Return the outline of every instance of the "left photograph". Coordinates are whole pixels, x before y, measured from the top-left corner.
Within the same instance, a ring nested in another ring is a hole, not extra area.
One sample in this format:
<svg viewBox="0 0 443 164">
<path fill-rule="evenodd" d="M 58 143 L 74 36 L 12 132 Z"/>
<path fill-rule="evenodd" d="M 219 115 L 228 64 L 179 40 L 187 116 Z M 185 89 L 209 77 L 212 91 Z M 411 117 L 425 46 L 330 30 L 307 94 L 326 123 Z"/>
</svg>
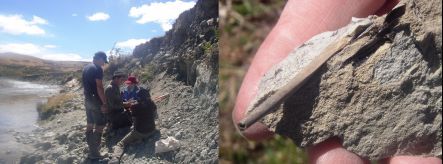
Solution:
<svg viewBox="0 0 443 164">
<path fill-rule="evenodd" d="M 0 164 L 7 163 L 218 163 L 219 153 L 219 107 L 217 103 L 219 63 L 219 17 L 218 0 L 155 0 L 133 1 L 125 0 L 109 1 L 101 0 L 92 2 L 83 0 L 74 2 L 45 0 L 37 2 L 7 0 L 0 3 Z"/>
</svg>

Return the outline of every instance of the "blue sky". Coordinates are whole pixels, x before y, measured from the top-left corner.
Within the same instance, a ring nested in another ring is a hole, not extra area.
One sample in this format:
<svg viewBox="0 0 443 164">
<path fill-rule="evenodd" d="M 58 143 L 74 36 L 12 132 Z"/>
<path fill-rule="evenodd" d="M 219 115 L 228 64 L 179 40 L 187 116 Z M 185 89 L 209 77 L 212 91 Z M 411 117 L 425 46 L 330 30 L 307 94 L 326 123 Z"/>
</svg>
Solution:
<svg viewBox="0 0 443 164">
<path fill-rule="evenodd" d="M 133 47 L 138 44 L 143 43 L 154 37 L 161 36 L 170 29 L 172 24 L 180 13 L 193 7 L 196 0 L 102 0 L 0 0 L 0 52 L 14 52 L 54 60 L 90 60 L 96 51 L 103 51 L 108 52 L 115 45 L 127 52 L 132 52 Z"/>
</svg>

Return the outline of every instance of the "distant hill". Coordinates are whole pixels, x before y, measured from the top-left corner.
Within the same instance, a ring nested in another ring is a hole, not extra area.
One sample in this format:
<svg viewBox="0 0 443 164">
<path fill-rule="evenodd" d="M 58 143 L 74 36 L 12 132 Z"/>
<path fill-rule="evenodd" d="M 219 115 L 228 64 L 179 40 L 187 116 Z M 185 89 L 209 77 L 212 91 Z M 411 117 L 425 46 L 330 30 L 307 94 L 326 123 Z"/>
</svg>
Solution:
<svg viewBox="0 0 443 164">
<path fill-rule="evenodd" d="M 89 62 L 75 61 L 56 61 L 46 60 L 31 56 L 13 53 L 0 53 L 0 77 L 26 77 L 35 76 L 65 74 L 65 73 L 76 72 L 82 69 L 84 65 Z"/>
</svg>

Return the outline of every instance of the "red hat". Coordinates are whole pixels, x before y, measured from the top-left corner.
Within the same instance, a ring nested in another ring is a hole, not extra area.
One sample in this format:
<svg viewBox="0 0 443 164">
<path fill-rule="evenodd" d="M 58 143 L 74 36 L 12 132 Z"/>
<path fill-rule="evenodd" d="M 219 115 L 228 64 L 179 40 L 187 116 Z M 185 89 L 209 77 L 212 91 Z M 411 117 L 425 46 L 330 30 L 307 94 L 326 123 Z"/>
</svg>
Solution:
<svg viewBox="0 0 443 164">
<path fill-rule="evenodd" d="M 124 82 L 127 84 L 138 84 L 138 81 L 136 77 L 134 76 L 129 76 L 127 80 L 127 81 Z"/>
</svg>

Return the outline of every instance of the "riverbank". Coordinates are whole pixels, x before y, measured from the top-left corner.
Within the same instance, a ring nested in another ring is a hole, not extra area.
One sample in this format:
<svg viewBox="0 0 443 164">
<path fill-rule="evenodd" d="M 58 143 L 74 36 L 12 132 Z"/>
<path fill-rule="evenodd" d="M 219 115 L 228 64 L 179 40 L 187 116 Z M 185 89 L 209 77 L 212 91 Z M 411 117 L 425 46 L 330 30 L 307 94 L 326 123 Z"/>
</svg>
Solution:
<svg viewBox="0 0 443 164">
<path fill-rule="evenodd" d="M 60 89 L 57 85 L 39 84 L 31 82 L 19 81 L 11 79 L 0 78 L 0 147 L 2 148 L 0 151 L 0 163 L 12 163 L 19 160 L 23 153 L 33 149 L 33 147 L 29 145 L 17 142 L 15 136 L 19 133 L 28 133 L 37 128 L 38 113 L 35 109 L 38 104 L 46 102 L 47 98 L 55 94 L 57 94 Z"/>
</svg>

